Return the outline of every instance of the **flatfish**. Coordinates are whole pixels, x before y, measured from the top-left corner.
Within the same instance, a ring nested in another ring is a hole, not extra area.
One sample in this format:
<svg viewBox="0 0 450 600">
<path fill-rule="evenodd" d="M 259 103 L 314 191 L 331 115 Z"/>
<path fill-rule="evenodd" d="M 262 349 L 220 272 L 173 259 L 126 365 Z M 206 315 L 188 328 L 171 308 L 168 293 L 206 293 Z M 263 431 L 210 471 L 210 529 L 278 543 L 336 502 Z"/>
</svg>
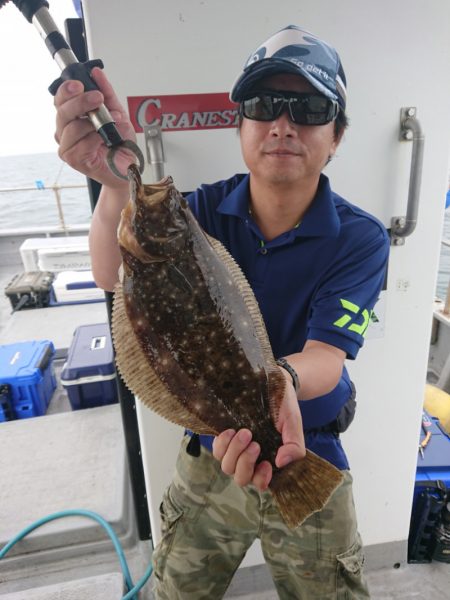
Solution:
<svg viewBox="0 0 450 600">
<path fill-rule="evenodd" d="M 292 528 L 297 527 L 310 515 L 321 509 L 342 480 L 342 473 L 331 464 L 309 451 L 304 458 L 279 469 L 275 465 L 275 456 L 283 440 L 275 427 L 284 393 L 285 378 L 275 361 L 258 303 L 240 268 L 222 245 L 203 231 L 170 178 L 153 185 L 143 185 L 137 168 L 133 165 L 129 167 L 130 199 L 122 213 L 118 236 L 122 257 L 121 280 L 115 288 L 112 327 L 118 369 L 126 384 L 140 401 L 166 419 L 200 434 L 216 435 L 229 428 L 248 428 L 262 448 L 259 460 L 268 460 L 275 469 L 269 488 L 287 525 Z"/>
</svg>

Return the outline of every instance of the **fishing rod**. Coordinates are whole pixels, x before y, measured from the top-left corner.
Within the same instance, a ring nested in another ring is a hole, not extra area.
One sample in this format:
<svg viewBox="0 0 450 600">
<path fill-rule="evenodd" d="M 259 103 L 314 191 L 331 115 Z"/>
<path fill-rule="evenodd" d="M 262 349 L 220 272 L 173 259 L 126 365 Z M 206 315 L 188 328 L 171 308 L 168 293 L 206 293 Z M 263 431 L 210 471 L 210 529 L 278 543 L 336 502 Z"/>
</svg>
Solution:
<svg viewBox="0 0 450 600">
<path fill-rule="evenodd" d="M 48 9 L 50 4 L 45 0 L 11 0 L 30 23 L 34 24 L 40 34 L 53 58 L 61 70 L 61 76 L 52 83 L 48 88 L 51 94 L 55 95 L 60 85 L 67 80 L 77 80 L 83 83 L 85 91 L 100 90 L 90 74 L 94 67 L 104 68 L 103 62 L 99 59 L 90 60 L 83 63 L 79 62 L 66 40 L 59 30 Z M 114 163 L 114 158 L 117 151 L 123 148 L 127 148 L 135 155 L 139 162 L 139 170 L 142 174 L 144 167 L 144 156 L 136 143 L 130 140 L 123 140 L 109 111 L 103 103 L 98 109 L 86 113 L 89 119 L 109 150 L 107 156 L 108 166 L 115 175 L 123 179 L 128 178 L 121 174 Z M 10 0 L 0 0 L 0 8 L 6 4 Z"/>
</svg>

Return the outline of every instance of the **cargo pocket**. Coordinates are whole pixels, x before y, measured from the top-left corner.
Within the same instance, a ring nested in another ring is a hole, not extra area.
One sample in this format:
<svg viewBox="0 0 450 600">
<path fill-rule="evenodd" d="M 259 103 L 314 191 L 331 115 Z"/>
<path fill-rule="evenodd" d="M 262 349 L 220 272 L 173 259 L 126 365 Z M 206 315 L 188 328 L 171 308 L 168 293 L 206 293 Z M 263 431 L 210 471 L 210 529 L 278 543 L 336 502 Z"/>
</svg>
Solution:
<svg viewBox="0 0 450 600">
<path fill-rule="evenodd" d="M 337 565 L 337 600 L 365 600 L 370 598 L 370 597 L 363 575 L 364 556 L 361 543 L 358 539 L 347 552 L 336 555 Z"/>
<path fill-rule="evenodd" d="M 208 506 L 210 495 L 213 490 L 220 493 L 220 481 L 217 481 L 222 473 L 220 469 L 220 463 L 214 459 L 211 453 L 202 446 L 198 457 L 194 457 L 185 451 L 191 438 L 186 436 L 184 440 L 178 457 L 170 491 L 170 497 L 173 506 L 178 507 L 182 510 L 186 522 L 195 523 Z M 224 480 L 228 483 L 229 477 L 224 475 Z"/>
<path fill-rule="evenodd" d="M 153 553 L 152 559 L 155 576 L 162 581 L 168 556 L 172 548 L 176 533 L 178 524 L 183 516 L 183 510 L 173 503 L 171 497 L 171 485 L 166 490 L 159 508 L 161 520 L 161 539 Z"/>
</svg>

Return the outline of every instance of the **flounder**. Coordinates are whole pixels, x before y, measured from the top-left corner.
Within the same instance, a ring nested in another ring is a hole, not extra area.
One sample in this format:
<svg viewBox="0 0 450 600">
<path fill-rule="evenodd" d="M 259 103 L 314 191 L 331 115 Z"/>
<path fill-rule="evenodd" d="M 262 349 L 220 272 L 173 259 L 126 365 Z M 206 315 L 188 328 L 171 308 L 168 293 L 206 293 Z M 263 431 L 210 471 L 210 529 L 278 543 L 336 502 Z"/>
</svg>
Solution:
<svg viewBox="0 0 450 600">
<path fill-rule="evenodd" d="M 284 393 L 285 378 L 275 361 L 258 303 L 240 268 L 222 245 L 203 231 L 169 177 L 156 185 L 143 185 L 137 168 L 133 165 L 128 169 L 131 197 L 122 213 L 118 236 L 123 262 L 122 280 L 115 288 L 112 327 L 118 369 L 127 385 L 140 401 L 166 419 L 200 434 L 216 435 L 229 428 L 248 428 L 262 448 L 259 460 L 268 460 L 275 469 L 269 487 L 287 525 L 292 528 L 297 527 L 309 516 L 322 508 L 342 480 L 342 473 L 331 464 L 308 450 L 305 458 L 278 469 L 275 465 L 275 456 L 283 440 L 275 427 Z"/>
</svg>

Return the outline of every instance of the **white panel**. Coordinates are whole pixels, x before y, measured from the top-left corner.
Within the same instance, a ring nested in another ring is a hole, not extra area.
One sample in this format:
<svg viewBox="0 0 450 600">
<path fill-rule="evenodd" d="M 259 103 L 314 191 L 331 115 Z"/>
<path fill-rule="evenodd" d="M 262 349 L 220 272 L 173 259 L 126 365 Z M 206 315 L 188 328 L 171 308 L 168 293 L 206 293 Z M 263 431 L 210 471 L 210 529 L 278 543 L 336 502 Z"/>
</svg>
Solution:
<svg viewBox="0 0 450 600">
<path fill-rule="evenodd" d="M 391 249 L 383 336 L 368 340 L 356 363 L 348 365 L 358 387 L 358 416 L 344 440 L 356 480 L 355 491 L 361 531 L 367 545 L 407 539 L 432 310 L 448 171 L 450 118 L 449 110 L 450 4 L 447 0 L 406 0 L 373 2 L 357 0 L 290 0 L 274 5 L 273 1 L 174 0 L 166 3 L 152 1 L 90 0 L 84 1 L 91 57 L 101 57 L 122 101 L 132 95 L 227 92 L 249 53 L 267 36 L 289 23 L 299 24 L 338 47 L 348 78 L 350 127 L 336 157 L 327 170 L 336 191 L 375 214 L 389 227 L 391 217 L 405 214 L 412 144 L 398 141 L 399 115 L 402 106 L 415 106 L 426 137 L 419 226 L 404 246 Z M 243 169 L 235 130 L 168 133 L 163 135 L 168 162 L 166 172 L 172 174 L 179 188 L 186 191 L 201 183 L 223 178 Z M 150 487 L 156 490 L 151 499 L 152 513 L 156 513 L 164 480 L 169 478 L 173 459 L 172 448 L 177 446 L 179 431 L 158 422 L 157 428 L 147 428 L 147 415 L 140 428 L 146 453 L 146 472 Z M 158 465 L 150 457 L 157 451 Z M 260 560 L 255 553 L 247 560 Z"/>
<path fill-rule="evenodd" d="M 182 429 L 163 419 L 157 415 L 138 401 L 136 405 L 143 462 L 145 466 L 145 473 L 147 496 L 150 508 L 150 517 L 153 540 L 156 544 L 160 538 L 160 526 L 161 522 L 158 508 L 164 491 L 172 477 L 180 443 L 183 433 Z"/>
</svg>

